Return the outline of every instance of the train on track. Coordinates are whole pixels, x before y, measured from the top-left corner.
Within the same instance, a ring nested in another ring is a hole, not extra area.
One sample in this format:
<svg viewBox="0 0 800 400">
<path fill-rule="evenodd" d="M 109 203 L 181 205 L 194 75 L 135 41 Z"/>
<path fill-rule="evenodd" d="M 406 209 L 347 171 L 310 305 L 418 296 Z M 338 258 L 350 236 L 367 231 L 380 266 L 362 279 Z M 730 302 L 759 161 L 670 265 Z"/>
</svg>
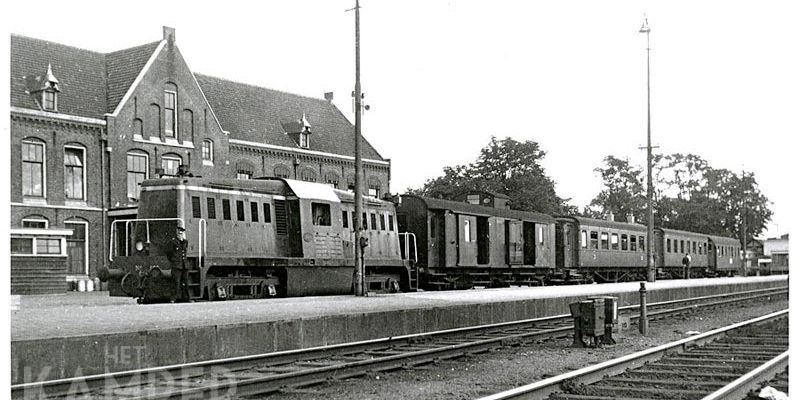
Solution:
<svg viewBox="0 0 800 400">
<path fill-rule="evenodd" d="M 109 248 L 110 268 L 98 271 L 100 279 L 109 283 L 110 295 L 134 297 L 145 303 L 174 299 L 177 292 L 170 252 L 178 227 L 185 229 L 186 240 L 184 284 L 190 300 L 208 300 L 277 297 L 352 293 L 354 269 L 354 194 L 322 184 L 277 178 L 242 180 L 182 176 L 143 181 L 137 218 L 112 221 Z M 599 281 L 608 282 L 641 279 L 646 275 L 646 227 L 630 221 L 626 223 L 567 216 L 556 216 L 508 209 L 509 197 L 493 193 L 473 192 L 453 201 L 403 194 L 388 200 L 364 196 L 362 219 L 363 255 L 366 289 L 373 292 L 457 289 L 475 287 L 531 286 Z M 681 260 L 687 252 L 692 257 L 691 276 L 729 275 L 737 271 L 741 261 L 739 243 L 734 239 L 659 228 L 655 232 L 655 261 L 661 278 L 682 276 Z"/>
</svg>

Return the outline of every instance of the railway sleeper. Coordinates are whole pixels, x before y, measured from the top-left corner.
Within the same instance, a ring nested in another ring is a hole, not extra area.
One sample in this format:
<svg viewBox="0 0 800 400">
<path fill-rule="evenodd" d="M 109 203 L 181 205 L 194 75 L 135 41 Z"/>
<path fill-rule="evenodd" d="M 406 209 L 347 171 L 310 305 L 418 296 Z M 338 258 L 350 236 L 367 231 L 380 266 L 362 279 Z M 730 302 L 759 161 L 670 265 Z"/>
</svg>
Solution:
<svg viewBox="0 0 800 400">
<path fill-rule="evenodd" d="M 706 358 L 702 359 L 686 357 L 666 357 L 656 362 L 657 364 L 666 363 L 680 363 L 686 365 L 704 366 L 708 364 L 717 365 L 731 365 L 754 366 L 762 365 L 762 363 L 752 360 L 733 360 L 726 358 Z"/>
<path fill-rule="evenodd" d="M 607 396 L 613 398 L 627 397 L 664 398 L 664 389 L 658 388 L 640 388 L 609 385 L 603 384 L 604 380 L 595 384 L 580 387 L 583 392 L 575 394 L 584 394 L 594 396 Z M 685 398 L 701 398 L 709 392 L 703 390 L 681 389 L 670 389 L 668 394 L 672 397 L 676 397 L 676 395 L 681 395 Z"/>
<path fill-rule="evenodd" d="M 724 380 L 708 381 L 689 381 L 678 378 L 674 379 L 638 378 L 630 378 L 612 377 L 603 380 L 603 383 L 623 386 L 626 387 L 633 387 L 650 388 L 657 387 L 661 389 L 677 388 L 675 389 L 688 388 L 692 389 L 697 388 L 712 389 L 712 391 L 727 384 Z"/>
<path fill-rule="evenodd" d="M 633 379 L 640 379 L 644 377 L 652 377 L 658 379 L 667 379 L 674 378 L 703 380 L 716 379 L 725 380 L 729 382 L 738 378 L 741 375 L 737 374 L 720 372 L 711 373 L 703 372 L 675 372 L 667 370 L 659 370 L 643 368 L 635 370 L 630 370 L 618 376 Z"/>
</svg>

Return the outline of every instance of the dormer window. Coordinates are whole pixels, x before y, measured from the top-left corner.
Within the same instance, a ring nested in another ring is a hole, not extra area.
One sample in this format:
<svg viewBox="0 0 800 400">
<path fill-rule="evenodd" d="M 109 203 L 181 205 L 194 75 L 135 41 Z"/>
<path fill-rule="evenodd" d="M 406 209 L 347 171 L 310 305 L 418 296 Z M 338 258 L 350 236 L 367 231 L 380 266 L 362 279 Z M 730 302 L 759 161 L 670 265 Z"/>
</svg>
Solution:
<svg viewBox="0 0 800 400">
<path fill-rule="evenodd" d="M 300 148 L 306 149 L 310 148 L 310 140 L 312 132 L 310 124 L 306 118 L 305 114 L 303 114 L 301 119 L 289 121 L 290 122 L 281 122 L 284 131 L 297 143 Z"/>
<path fill-rule="evenodd" d="M 42 81 L 40 86 L 35 89 L 32 93 L 41 92 L 41 106 L 43 110 L 57 112 L 58 101 L 57 96 L 60 91 L 58 79 L 53 74 L 51 65 L 49 63 L 46 75 Z"/>
<path fill-rule="evenodd" d="M 308 132 L 301 132 L 299 136 L 299 144 L 301 148 L 309 148 L 310 137 L 310 133 Z"/>
</svg>

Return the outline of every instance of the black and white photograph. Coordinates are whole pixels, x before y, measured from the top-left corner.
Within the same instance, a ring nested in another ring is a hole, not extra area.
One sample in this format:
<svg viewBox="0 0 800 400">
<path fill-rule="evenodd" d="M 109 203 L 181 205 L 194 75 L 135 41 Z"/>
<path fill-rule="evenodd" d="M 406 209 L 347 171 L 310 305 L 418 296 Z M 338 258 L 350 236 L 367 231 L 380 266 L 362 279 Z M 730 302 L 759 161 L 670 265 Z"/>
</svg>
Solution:
<svg viewBox="0 0 800 400">
<path fill-rule="evenodd" d="M 298 0 L 294 1 L 11 1 L 2 10 L 6 38 L 0 50 L 9 118 L 0 128 L 10 142 L 0 155 L 7 160 L 5 232 L 0 248 L 7 262 L 0 275 L 9 292 L 1 297 L 9 318 L 0 341 L 7 344 L 3 389 L 11 399 L 309 399 L 789 400 L 790 331 L 790 234 L 797 229 L 797 180 L 800 125 L 800 6 L 789 0 L 747 1 Z"/>
</svg>

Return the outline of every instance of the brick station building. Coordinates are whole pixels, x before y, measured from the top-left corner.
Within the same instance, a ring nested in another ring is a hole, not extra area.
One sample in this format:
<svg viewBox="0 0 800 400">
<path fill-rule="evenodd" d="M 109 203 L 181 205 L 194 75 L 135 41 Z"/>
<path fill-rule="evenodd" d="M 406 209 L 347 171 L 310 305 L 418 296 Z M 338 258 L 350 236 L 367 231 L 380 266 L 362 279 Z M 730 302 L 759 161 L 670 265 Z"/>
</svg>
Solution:
<svg viewBox="0 0 800 400">
<path fill-rule="evenodd" d="M 177 174 L 178 165 L 185 165 L 193 175 L 247 179 L 263 176 L 273 176 L 325 183 L 339 189 L 354 189 L 354 125 L 332 104 L 330 92 L 323 98 L 311 98 L 194 73 L 183 58 L 175 40 L 175 29 L 164 27 L 162 40 L 107 54 L 12 34 L 10 50 L 11 215 L 12 293 L 59 291 L 52 283 L 54 274 L 65 282 L 90 280 L 98 268 L 107 264 L 109 229 L 112 220 L 135 218 L 141 180 Z M 362 139 L 362 154 L 364 161 L 364 193 L 380 198 L 389 192 L 390 161 L 382 157 L 367 141 Z M 45 264 L 49 268 L 36 270 L 36 266 Z"/>
</svg>

